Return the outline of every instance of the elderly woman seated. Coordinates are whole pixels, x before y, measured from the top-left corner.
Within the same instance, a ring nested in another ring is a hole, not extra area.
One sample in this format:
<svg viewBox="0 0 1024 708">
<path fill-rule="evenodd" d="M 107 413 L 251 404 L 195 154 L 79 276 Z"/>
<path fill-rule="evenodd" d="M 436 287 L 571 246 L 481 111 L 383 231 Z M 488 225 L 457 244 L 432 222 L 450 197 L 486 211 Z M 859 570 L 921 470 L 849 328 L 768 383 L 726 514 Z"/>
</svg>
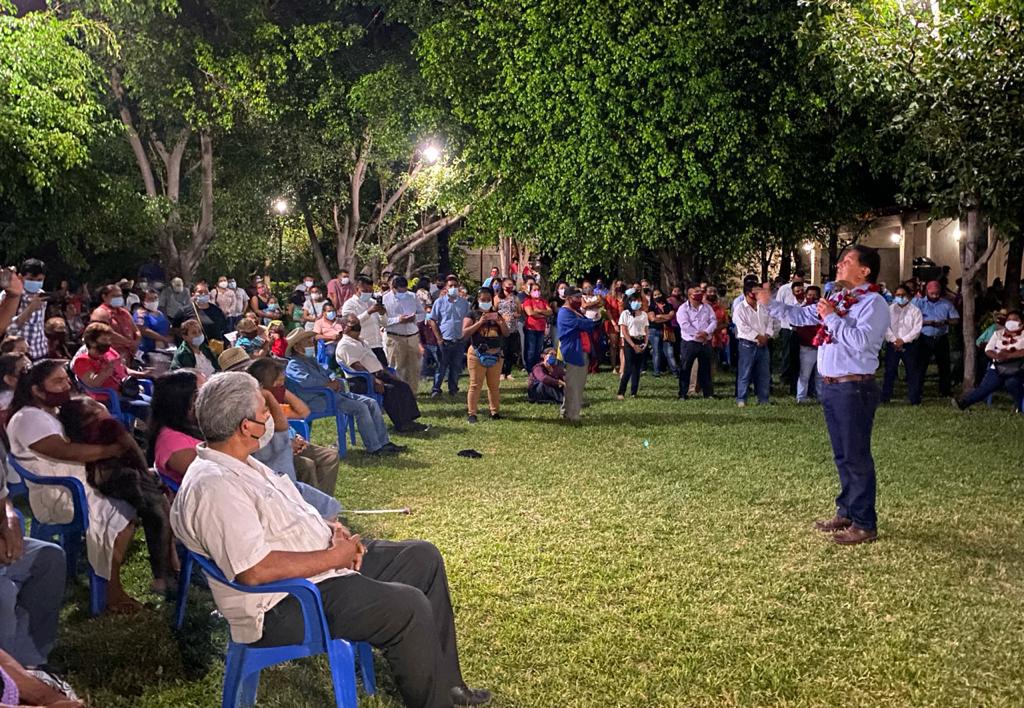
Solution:
<svg viewBox="0 0 1024 708">
<path fill-rule="evenodd" d="M 71 367 L 77 378 L 88 387 L 112 389 L 119 392 L 121 397 L 129 406 L 134 414 L 143 418 L 147 417 L 149 412 L 149 401 L 146 395 L 137 390 L 130 393 L 122 390 L 125 380 L 131 377 L 145 377 L 151 373 L 147 370 L 133 370 L 126 367 L 117 351 L 112 348 L 113 330 L 106 324 L 95 322 L 87 326 L 83 334 L 84 351 L 80 351 L 71 361 Z M 90 397 L 104 403 L 108 402 L 108 394 L 99 392 L 89 392 Z"/>
<path fill-rule="evenodd" d="M 564 399 L 565 368 L 559 363 L 554 349 L 549 348 L 542 352 L 541 359 L 530 371 L 528 382 L 528 400 L 532 403 L 556 403 L 561 404 Z"/>
</svg>

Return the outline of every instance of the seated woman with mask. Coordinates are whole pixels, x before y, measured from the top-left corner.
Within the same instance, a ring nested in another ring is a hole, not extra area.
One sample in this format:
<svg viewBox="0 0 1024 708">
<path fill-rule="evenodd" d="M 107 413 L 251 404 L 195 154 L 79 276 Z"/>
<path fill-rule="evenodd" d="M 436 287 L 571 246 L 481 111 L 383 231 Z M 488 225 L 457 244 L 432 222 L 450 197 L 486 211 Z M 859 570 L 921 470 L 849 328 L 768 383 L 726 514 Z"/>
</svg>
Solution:
<svg viewBox="0 0 1024 708">
<path fill-rule="evenodd" d="M 531 370 L 528 383 L 528 400 L 532 403 L 562 403 L 564 399 L 565 369 L 558 361 L 554 349 L 549 348 L 543 351 L 541 359 Z"/>
<path fill-rule="evenodd" d="M 1021 412 L 1024 407 L 1024 330 L 1020 309 L 1007 312 L 1004 327 L 995 331 L 985 349 L 985 354 L 991 362 L 979 386 L 968 394 L 953 402 L 960 410 L 964 410 L 1003 388 L 1010 394 L 1016 412 Z"/>
</svg>

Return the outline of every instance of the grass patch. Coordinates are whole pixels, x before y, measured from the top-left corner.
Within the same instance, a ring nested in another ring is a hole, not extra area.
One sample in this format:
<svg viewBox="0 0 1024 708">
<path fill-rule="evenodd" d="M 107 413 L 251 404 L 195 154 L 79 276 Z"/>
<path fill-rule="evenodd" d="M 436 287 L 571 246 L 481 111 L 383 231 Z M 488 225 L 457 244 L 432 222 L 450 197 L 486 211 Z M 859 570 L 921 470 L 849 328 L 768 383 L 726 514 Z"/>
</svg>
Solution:
<svg viewBox="0 0 1024 708">
<path fill-rule="evenodd" d="M 584 428 L 562 427 L 554 407 L 526 404 L 522 379 L 503 385 L 505 421 L 467 425 L 463 401 L 426 401 L 422 408 L 433 430 L 398 460 L 375 461 L 354 450 L 343 464 L 337 494 L 347 508 L 411 506 L 410 517 L 352 517 L 353 525 L 368 537 L 429 539 L 444 552 L 452 585 L 464 673 L 471 684 L 495 689 L 498 706 L 925 705 L 1019 705 L 1024 691 L 1024 560 L 1019 500 L 1024 492 L 1024 420 L 1010 415 L 1005 401 L 961 415 L 939 400 L 914 409 L 897 403 L 879 410 L 873 440 L 879 476 L 879 543 L 840 549 L 809 528 L 813 518 L 830 514 L 837 483 L 820 408 L 776 398 L 776 405 L 738 410 L 731 400 L 677 402 L 674 379 L 643 377 L 640 399 L 617 402 L 610 374 L 590 379 Z M 131 618 L 86 619 L 87 595 L 81 584 L 69 596 L 56 657 L 92 706 L 219 706 L 226 627 L 209 619 L 209 594 L 193 587 L 186 629 L 179 636 L 169 628 L 170 606 Z M 263 672 L 260 706 L 325 706 L 333 701 L 325 661 L 309 660 Z M 136 543 L 129 570 L 130 588 L 140 594 L 148 583 L 144 544 Z M 361 706 L 398 706 L 387 669 L 378 658 L 381 693 Z M 478 461 L 455 456 L 467 446 L 484 453 Z M 325 423 L 315 436 L 329 439 Z"/>
</svg>

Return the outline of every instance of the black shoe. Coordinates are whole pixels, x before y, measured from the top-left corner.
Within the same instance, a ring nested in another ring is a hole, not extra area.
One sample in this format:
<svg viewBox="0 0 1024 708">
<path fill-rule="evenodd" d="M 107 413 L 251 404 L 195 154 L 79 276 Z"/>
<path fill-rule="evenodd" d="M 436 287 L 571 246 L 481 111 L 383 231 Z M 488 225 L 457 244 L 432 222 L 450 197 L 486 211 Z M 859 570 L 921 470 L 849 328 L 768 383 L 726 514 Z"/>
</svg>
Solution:
<svg viewBox="0 0 1024 708">
<path fill-rule="evenodd" d="M 686 395 L 678 395 L 678 400 L 688 400 L 688 396 Z"/>
<path fill-rule="evenodd" d="M 429 430 L 431 426 L 415 422 L 409 422 L 400 428 L 396 428 L 397 432 L 405 434 L 422 433 Z"/>
<path fill-rule="evenodd" d="M 476 415 L 468 415 L 467 418 L 467 422 L 473 424 L 477 423 L 478 419 Z"/>
<path fill-rule="evenodd" d="M 431 399 L 437 398 L 441 396 L 441 391 L 439 390 L 433 390 L 435 391 L 431 391 L 430 396 Z"/>
<path fill-rule="evenodd" d="M 490 419 L 493 420 L 499 420 L 504 419 L 504 415 L 503 417 L 500 413 L 491 413 L 490 415 Z"/>
<path fill-rule="evenodd" d="M 399 453 L 399 451 L 395 449 L 395 446 L 390 446 L 386 444 L 379 449 L 369 453 L 370 455 L 380 457 L 391 456 L 395 455 Z"/>
<path fill-rule="evenodd" d="M 485 689 L 474 689 L 467 686 L 451 687 L 450 694 L 453 704 L 459 706 L 474 706 L 483 705 L 489 703 L 492 698 L 492 693 Z"/>
<path fill-rule="evenodd" d="M 393 451 L 396 453 L 400 453 L 404 452 L 408 450 L 407 446 L 399 445 L 389 442 L 384 445 L 382 449 L 388 449 Z"/>
</svg>

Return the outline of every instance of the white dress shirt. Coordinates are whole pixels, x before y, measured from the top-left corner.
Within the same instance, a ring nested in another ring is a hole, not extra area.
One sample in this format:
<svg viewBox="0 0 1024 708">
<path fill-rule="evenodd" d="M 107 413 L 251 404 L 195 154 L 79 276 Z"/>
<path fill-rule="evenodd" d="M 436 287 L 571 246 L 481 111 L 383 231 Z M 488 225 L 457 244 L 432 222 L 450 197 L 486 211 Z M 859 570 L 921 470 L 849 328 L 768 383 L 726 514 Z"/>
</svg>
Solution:
<svg viewBox="0 0 1024 708">
<path fill-rule="evenodd" d="M 189 466 L 171 508 L 170 521 L 175 537 L 191 550 L 210 558 L 230 581 L 255 566 L 273 551 L 304 552 L 325 550 L 330 547 L 334 532 L 315 509 L 304 501 L 290 478 L 273 472 L 269 467 L 251 457 L 244 463 L 225 454 L 208 449 L 205 443 L 196 448 L 196 458 Z M 210 588 L 217 606 L 229 623 L 232 640 L 242 643 L 252 643 L 262 638 L 264 614 L 286 597 L 283 593 L 243 593 L 211 581 Z M 313 583 L 354 572 L 347 569 L 332 569 L 308 579 Z"/>
<path fill-rule="evenodd" d="M 768 307 L 751 307 L 745 299 L 733 311 L 732 318 L 736 328 L 737 338 L 755 342 L 758 335 L 774 337 L 778 330 L 778 321 L 771 317 Z"/>
<path fill-rule="evenodd" d="M 361 340 L 372 348 L 379 348 L 383 346 L 381 331 L 381 320 L 378 313 L 368 314 L 369 307 L 376 303 L 371 299 L 367 302 L 363 302 L 360 297 L 360 293 L 356 293 L 343 304 L 342 311 L 343 317 L 352 314 L 357 316 L 361 325 Z"/>
<path fill-rule="evenodd" d="M 403 336 L 418 335 L 417 323 L 425 321 L 425 310 L 419 299 L 411 292 L 398 293 L 390 289 L 383 297 L 382 301 L 386 311 L 385 327 L 388 333 Z M 400 322 L 400 317 L 414 314 L 415 319 L 407 322 Z"/>
<path fill-rule="evenodd" d="M 379 372 L 383 368 L 370 347 L 363 341 L 347 334 L 342 336 L 336 348 L 335 357 L 338 362 L 350 368 L 356 363 L 360 364 L 362 368 L 371 373 Z"/>
<path fill-rule="evenodd" d="M 785 305 L 794 305 L 801 304 L 792 291 L 792 283 L 787 283 L 780 288 L 776 295 L 775 299 Z M 788 317 L 783 317 L 780 321 L 780 329 L 791 330 L 792 327 Z"/>
<path fill-rule="evenodd" d="M 886 333 L 886 341 L 893 342 L 899 339 L 906 343 L 914 342 L 920 336 L 923 323 L 923 316 L 921 310 L 911 303 L 904 306 L 893 303 L 889 306 L 890 318 L 890 325 Z"/>
</svg>

